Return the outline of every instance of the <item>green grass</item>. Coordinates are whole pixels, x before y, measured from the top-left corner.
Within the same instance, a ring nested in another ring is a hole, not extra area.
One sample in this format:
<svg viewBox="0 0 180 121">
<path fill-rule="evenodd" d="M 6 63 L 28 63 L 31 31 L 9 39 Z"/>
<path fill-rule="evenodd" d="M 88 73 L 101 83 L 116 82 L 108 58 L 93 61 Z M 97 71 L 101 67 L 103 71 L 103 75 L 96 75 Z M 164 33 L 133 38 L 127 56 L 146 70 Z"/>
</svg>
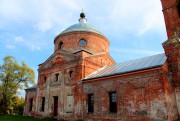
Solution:
<svg viewBox="0 0 180 121">
<path fill-rule="evenodd" d="M 0 121 L 58 121 L 56 119 L 50 118 L 38 118 L 40 119 L 36 118 L 23 116 L 13 115 L 0 115 Z"/>
</svg>

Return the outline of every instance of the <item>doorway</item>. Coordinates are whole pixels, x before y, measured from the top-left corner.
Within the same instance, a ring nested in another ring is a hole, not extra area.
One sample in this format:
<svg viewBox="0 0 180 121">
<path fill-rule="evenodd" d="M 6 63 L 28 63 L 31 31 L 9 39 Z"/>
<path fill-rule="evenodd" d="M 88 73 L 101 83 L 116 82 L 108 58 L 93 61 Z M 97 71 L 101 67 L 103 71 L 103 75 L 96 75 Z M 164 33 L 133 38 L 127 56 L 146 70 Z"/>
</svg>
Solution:
<svg viewBox="0 0 180 121">
<path fill-rule="evenodd" d="M 56 116 L 57 116 L 58 112 L 58 96 L 54 96 L 54 111 L 53 115 Z"/>
</svg>

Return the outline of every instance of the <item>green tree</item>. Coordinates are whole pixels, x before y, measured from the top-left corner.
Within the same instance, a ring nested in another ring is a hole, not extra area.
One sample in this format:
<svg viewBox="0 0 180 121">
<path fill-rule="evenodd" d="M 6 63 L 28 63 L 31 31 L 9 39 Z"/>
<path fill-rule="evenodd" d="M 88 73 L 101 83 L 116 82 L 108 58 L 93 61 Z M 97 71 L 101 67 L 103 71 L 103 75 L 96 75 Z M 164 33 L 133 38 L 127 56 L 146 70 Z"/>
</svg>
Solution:
<svg viewBox="0 0 180 121">
<path fill-rule="evenodd" d="M 14 96 L 18 93 L 18 89 L 24 89 L 24 87 L 29 87 L 29 84 L 35 84 L 35 74 L 33 70 L 29 67 L 28 66 L 25 62 L 22 62 L 21 65 L 19 65 L 15 57 L 10 56 L 6 56 L 3 60 L 4 63 L 1 65 L 0 66 L 0 105 L 2 106 L 1 111 L 1 113 L 7 113 L 7 112 L 12 106 L 14 101 L 13 101 Z"/>
<path fill-rule="evenodd" d="M 14 96 L 12 100 L 13 100 L 13 112 L 16 114 L 22 115 L 23 113 L 24 103 L 25 101 L 23 97 L 15 96 Z"/>
</svg>

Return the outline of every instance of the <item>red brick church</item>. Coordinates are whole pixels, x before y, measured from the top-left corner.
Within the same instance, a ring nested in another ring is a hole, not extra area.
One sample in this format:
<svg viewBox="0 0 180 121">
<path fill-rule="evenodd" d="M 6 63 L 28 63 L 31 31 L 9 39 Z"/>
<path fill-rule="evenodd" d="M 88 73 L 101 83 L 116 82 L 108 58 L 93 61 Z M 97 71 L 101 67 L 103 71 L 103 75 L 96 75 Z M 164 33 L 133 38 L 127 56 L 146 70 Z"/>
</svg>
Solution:
<svg viewBox="0 0 180 121">
<path fill-rule="evenodd" d="M 110 42 L 103 34 L 90 24 L 88 24 L 84 13 L 82 12 L 80 15 L 79 23 L 72 25 L 55 37 L 54 42 L 54 53 L 43 63 L 39 65 L 38 74 L 38 85 L 26 89 L 26 96 L 24 110 L 24 116 L 52 117 L 72 121 L 76 120 L 97 121 L 180 121 L 180 36 L 180 4 L 179 0 L 161 0 L 168 38 L 162 45 L 164 49 L 164 53 L 116 64 L 112 57 L 109 54 L 109 48 Z"/>
</svg>

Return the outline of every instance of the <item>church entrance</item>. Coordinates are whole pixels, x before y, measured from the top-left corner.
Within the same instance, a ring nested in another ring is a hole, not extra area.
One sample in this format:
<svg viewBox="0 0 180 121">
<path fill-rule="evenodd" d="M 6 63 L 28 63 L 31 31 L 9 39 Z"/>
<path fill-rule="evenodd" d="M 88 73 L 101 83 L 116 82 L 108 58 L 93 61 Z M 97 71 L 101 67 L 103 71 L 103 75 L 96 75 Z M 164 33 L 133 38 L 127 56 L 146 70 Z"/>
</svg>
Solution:
<svg viewBox="0 0 180 121">
<path fill-rule="evenodd" d="M 56 116 L 57 116 L 58 112 L 58 96 L 54 96 L 54 111 L 53 115 Z"/>
</svg>

